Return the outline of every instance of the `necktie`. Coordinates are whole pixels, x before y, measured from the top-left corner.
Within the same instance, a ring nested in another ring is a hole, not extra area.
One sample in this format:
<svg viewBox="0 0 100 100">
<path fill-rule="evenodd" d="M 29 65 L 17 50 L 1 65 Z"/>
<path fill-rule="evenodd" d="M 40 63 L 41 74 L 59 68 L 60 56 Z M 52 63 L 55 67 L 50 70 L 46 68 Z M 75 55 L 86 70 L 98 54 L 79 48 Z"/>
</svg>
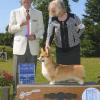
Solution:
<svg viewBox="0 0 100 100">
<path fill-rule="evenodd" d="M 30 19 L 29 10 L 26 10 L 27 16 L 26 14 L 27 25 L 27 29 L 26 36 L 28 37 L 30 34 L 31 36 L 30 31 Z"/>
<path fill-rule="evenodd" d="M 28 20 L 30 20 L 29 10 L 26 10 L 27 15 L 26 18 Z"/>
</svg>

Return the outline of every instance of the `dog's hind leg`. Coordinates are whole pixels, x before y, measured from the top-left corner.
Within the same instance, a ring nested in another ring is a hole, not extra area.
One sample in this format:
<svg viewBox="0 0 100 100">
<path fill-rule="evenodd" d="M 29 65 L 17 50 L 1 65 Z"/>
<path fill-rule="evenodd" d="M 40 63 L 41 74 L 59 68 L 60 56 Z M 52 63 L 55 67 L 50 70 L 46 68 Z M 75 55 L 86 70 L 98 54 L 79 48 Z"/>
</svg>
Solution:
<svg viewBox="0 0 100 100">
<path fill-rule="evenodd" d="M 73 80 L 77 81 L 80 85 L 83 85 L 84 84 L 84 80 L 80 78 L 76 78 Z"/>
</svg>

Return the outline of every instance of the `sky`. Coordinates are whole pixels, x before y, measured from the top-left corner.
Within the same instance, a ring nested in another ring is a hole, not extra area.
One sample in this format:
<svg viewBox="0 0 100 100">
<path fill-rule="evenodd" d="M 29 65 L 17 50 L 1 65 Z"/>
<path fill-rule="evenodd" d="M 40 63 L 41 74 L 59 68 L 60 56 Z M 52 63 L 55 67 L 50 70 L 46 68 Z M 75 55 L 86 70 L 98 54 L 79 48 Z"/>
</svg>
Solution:
<svg viewBox="0 0 100 100">
<path fill-rule="evenodd" d="M 0 3 L 0 33 L 6 32 L 5 31 L 5 27 L 8 25 L 9 21 L 10 12 L 12 9 L 16 9 L 16 8 L 20 7 L 20 3 L 18 2 L 21 0 L 2 0 Z M 76 2 L 78 3 L 71 1 L 73 0 L 69 0 L 69 2 L 71 9 L 72 13 L 74 13 L 78 15 L 82 20 L 83 17 L 82 16 L 85 12 L 85 6 L 86 0 L 79 0 L 79 2 Z"/>
</svg>

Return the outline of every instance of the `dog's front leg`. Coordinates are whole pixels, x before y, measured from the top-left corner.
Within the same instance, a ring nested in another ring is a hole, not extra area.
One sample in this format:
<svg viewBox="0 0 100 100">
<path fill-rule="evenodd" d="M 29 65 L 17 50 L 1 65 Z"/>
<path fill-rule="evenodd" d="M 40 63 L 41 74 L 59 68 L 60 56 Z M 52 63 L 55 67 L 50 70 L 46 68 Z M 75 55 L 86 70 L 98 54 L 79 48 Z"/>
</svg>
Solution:
<svg viewBox="0 0 100 100">
<path fill-rule="evenodd" d="M 53 85 L 55 84 L 55 81 L 52 81 L 48 84 Z"/>
</svg>

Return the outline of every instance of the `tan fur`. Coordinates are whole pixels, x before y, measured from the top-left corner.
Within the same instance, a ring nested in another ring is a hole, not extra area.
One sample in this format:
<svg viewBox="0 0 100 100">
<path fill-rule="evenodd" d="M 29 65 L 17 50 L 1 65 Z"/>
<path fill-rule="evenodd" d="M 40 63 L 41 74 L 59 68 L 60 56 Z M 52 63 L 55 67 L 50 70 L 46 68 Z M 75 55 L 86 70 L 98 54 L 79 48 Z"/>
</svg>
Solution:
<svg viewBox="0 0 100 100">
<path fill-rule="evenodd" d="M 84 74 L 84 69 L 83 65 L 59 65 L 61 64 L 57 65 L 57 64 L 53 62 L 52 58 L 49 54 L 49 57 L 44 50 L 43 52 L 43 48 L 41 51 L 40 57 L 43 61 L 44 59 L 45 70 L 46 68 L 47 74 L 43 76 L 46 77 L 49 82 L 50 80 L 50 84 L 54 84 L 56 82 L 68 80 L 73 80 L 79 83 L 79 84 L 83 84 L 84 82 L 85 72 Z"/>
</svg>

